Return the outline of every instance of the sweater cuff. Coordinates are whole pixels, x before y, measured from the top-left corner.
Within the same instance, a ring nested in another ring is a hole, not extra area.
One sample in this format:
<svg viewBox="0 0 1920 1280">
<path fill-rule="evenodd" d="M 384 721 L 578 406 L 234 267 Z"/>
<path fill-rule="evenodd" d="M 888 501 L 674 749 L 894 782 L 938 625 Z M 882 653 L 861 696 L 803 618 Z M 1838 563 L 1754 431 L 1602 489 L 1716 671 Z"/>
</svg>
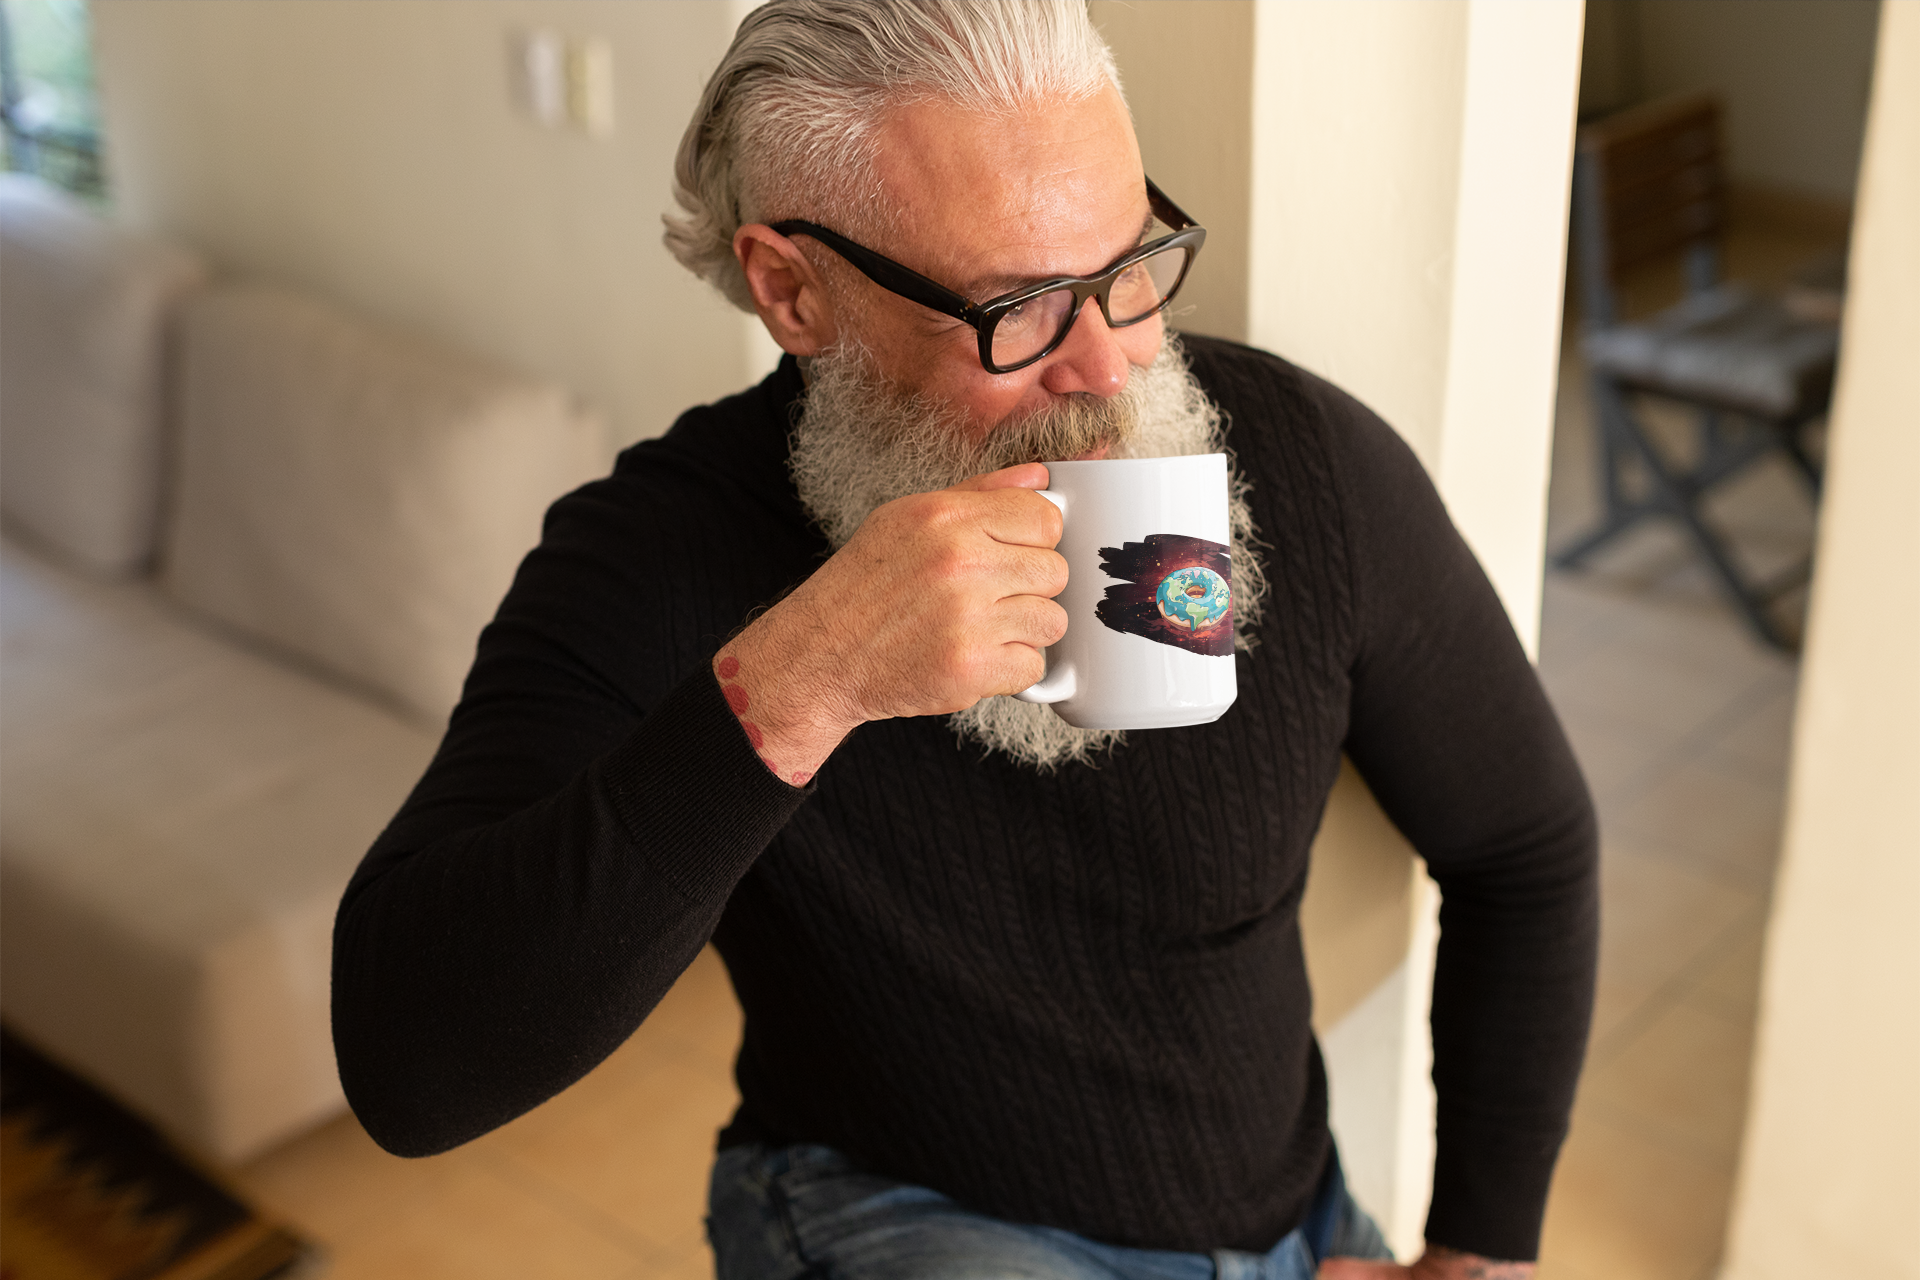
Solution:
<svg viewBox="0 0 1920 1280">
<path fill-rule="evenodd" d="M 793 788 L 773 774 L 757 755 L 708 666 L 704 663 L 680 681 L 625 742 L 601 760 L 605 792 L 638 849 L 692 902 L 726 896 L 815 788 Z"/>
<path fill-rule="evenodd" d="M 1541 1228 L 1553 1170 L 1565 1132 L 1529 1135 L 1443 1115 L 1438 1120 L 1433 1196 L 1426 1226 L 1427 1242 L 1501 1261 L 1532 1261 L 1537 1258 Z"/>
</svg>

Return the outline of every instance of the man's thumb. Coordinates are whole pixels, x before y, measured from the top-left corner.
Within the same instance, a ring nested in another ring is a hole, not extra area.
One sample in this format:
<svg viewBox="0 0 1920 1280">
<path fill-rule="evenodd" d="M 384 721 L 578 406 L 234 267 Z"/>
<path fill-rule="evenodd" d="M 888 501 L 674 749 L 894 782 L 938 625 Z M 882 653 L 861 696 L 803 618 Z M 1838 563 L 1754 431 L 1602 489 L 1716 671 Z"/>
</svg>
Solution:
<svg viewBox="0 0 1920 1280">
<path fill-rule="evenodd" d="M 958 491 L 981 492 L 1008 488 L 1043 489 L 1049 485 L 1049 473 L 1044 464 L 1035 462 L 1022 464 L 975 476 L 952 487 Z"/>
</svg>

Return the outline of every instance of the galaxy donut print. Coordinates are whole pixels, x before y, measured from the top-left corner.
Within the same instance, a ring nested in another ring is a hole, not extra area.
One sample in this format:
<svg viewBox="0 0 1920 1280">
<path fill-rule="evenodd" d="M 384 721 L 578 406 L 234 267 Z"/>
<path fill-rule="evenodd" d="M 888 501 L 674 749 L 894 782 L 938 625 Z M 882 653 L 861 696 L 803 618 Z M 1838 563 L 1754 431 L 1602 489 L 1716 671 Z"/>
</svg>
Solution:
<svg viewBox="0 0 1920 1280">
<path fill-rule="evenodd" d="M 1122 584 L 1109 587 L 1095 614 L 1108 628 L 1205 655 L 1230 656 L 1233 651 L 1230 550 L 1223 544 L 1184 535 L 1154 534 L 1139 542 L 1128 542 L 1117 548 L 1100 548 L 1103 570 Z"/>
</svg>

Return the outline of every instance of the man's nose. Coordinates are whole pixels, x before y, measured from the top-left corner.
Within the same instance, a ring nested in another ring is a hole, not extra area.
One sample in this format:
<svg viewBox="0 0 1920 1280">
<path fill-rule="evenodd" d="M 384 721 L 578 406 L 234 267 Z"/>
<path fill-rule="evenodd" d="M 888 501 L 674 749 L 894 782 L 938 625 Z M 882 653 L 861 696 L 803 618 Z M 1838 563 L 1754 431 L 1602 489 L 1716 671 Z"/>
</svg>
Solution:
<svg viewBox="0 0 1920 1280">
<path fill-rule="evenodd" d="M 1083 304 L 1067 337 L 1049 357 L 1041 382 L 1049 392 L 1060 395 L 1083 392 L 1104 398 L 1119 393 L 1126 384 L 1130 363 L 1115 331 L 1108 326 L 1096 300 L 1090 299 Z"/>
</svg>

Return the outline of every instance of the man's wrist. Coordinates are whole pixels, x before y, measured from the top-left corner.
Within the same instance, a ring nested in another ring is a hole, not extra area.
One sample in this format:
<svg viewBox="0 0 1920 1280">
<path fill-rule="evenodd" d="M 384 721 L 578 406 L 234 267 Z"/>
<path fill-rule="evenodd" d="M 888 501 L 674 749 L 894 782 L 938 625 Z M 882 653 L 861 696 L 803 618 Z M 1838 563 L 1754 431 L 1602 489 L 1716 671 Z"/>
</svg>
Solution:
<svg viewBox="0 0 1920 1280">
<path fill-rule="evenodd" d="M 723 694 L 762 763 L 780 779 L 794 786 L 805 786 L 836 747 L 861 720 L 840 707 L 843 700 L 819 682 L 805 678 L 809 665 L 779 642 L 778 626 L 767 626 L 772 615 L 765 616 L 720 649 L 711 666 Z"/>
</svg>

